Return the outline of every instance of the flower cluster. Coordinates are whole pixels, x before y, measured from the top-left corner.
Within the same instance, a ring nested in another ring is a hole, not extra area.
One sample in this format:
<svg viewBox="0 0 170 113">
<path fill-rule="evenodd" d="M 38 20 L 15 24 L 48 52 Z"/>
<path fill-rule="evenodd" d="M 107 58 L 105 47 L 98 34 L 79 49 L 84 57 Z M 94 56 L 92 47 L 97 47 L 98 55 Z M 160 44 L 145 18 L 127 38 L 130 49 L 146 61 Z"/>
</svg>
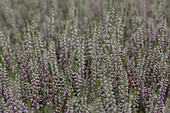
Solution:
<svg viewBox="0 0 170 113">
<path fill-rule="evenodd" d="M 31 113 L 35 112 L 74 113 L 137 113 L 141 112 L 158 113 L 169 113 L 169 104 L 170 99 L 169 94 L 170 81 L 169 76 L 170 41 L 169 34 L 169 27 L 168 18 L 166 11 L 165 1 L 158 1 L 162 5 L 152 4 L 145 0 L 141 5 L 139 1 L 131 0 L 123 0 L 119 7 L 116 0 L 108 3 L 97 0 L 96 4 L 100 4 L 104 3 L 107 7 L 102 7 L 97 15 L 95 11 L 87 16 L 88 12 L 87 8 L 91 3 L 90 1 L 78 0 L 67 0 L 65 4 L 61 1 L 45 0 L 37 0 L 37 3 L 33 0 L 27 1 L 15 0 L 17 1 L 1 0 L 7 10 L 2 12 L 2 19 L 0 16 L 0 113 Z M 24 12 L 31 3 L 33 8 L 28 13 Z M 23 7 L 16 8 L 17 4 L 23 4 Z M 152 7 L 159 7 L 153 12 Z M 23 9 L 20 14 L 17 13 L 19 9 Z M 97 5 L 90 7 L 98 9 Z M 108 13 L 104 14 L 107 9 Z M 85 6 L 80 6 L 84 3 Z M 32 12 L 35 14 L 30 14 Z"/>
</svg>

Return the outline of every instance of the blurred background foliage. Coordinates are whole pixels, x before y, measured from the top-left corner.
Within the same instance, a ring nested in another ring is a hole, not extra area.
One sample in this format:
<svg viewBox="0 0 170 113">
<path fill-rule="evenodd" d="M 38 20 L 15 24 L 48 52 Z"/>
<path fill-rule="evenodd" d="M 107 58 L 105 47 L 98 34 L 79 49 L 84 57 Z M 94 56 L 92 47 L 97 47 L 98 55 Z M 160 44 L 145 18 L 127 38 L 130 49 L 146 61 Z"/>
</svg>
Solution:
<svg viewBox="0 0 170 113">
<path fill-rule="evenodd" d="M 25 20 L 29 20 L 34 17 L 38 22 L 41 27 L 42 30 L 45 29 L 46 24 L 44 23 L 48 23 L 48 15 L 50 4 L 50 0 L 0 0 L 0 30 L 5 29 L 10 29 L 14 32 L 16 32 L 15 30 L 19 28 L 24 28 L 22 27 L 24 24 Z M 68 20 L 72 19 L 74 14 L 74 10 L 76 9 L 78 13 L 78 20 L 85 28 L 87 23 L 88 22 L 92 22 L 93 19 L 99 16 L 100 16 L 103 20 L 106 15 L 109 8 L 109 4 L 111 4 L 112 0 L 54 0 L 53 5 L 55 9 L 55 17 L 56 21 L 55 21 L 59 28 L 63 24 Z M 138 15 L 142 15 L 143 11 L 146 11 L 148 16 L 150 17 L 159 19 L 158 15 L 156 14 L 158 13 L 162 14 L 161 9 L 161 5 L 165 5 L 165 12 L 164 12 L 167 18 L 168 26 L 170 26 L 170 21 L 169 23 L 170 17 L 169 13 L 170 9 L 170 0 L 115 0 L 115 9 L 118 11 L 123 12 L 123 9 L 126 8 L 128 14 L 131 15 L 134 13 L 135 8 L 138 14 Z M 166 2 L 162 4 L 160 1 Z"/>
</svg>

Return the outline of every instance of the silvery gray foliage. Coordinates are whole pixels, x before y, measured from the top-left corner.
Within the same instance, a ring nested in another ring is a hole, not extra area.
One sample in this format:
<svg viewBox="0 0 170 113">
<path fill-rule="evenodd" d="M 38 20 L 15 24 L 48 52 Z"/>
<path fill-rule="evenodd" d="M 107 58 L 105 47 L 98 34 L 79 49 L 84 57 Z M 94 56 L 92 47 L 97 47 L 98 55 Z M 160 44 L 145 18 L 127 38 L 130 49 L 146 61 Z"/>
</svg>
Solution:
<svg viewBox="0 0 170 113">
<path fill-rule="evenodd" d="M 92 4 L 94 0 L 89 1 L 77 0 L 63 0 L 64 2 L 52 0 L 23 1 L 17 0 L 16 1 L 2 0 L 2 8 L 7 9 L 4 11 L 0 11 L 2 15 L 0 18 L 0 113 L 29 113 L 37 112 L 74 113 L 135 113 L 139 112 L 156 113 L 168 113 L 169 107 L 169 64 L 170 53 L 169 52 L 169 18 L 166 12 L 168 9 L 165 1 L 156 0 L 158 3 L 149 3 L 149 1 L 143 0 L 142 2 L 137 0 L 108 1 L 97 0 L 96 4 Z M 90 12 L 89 9 L 97 9 Z M 98 7 L 101 3 L 101 8 Z M 27 13 L 25 11 L 29 9 Z"/>
</svg>

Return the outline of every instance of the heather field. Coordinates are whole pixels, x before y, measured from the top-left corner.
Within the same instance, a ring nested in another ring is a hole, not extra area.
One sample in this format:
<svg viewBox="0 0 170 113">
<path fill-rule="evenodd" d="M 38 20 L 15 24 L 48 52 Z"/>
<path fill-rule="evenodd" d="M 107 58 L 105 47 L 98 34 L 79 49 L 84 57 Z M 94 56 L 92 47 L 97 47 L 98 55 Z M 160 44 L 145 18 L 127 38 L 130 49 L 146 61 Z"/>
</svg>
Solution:
<svg viewBox="0 0 170 113">
<path fill-rule="evenodd" d="M 0 113 L 170 113 L 170 12 L 170 0 L 0 0 Z"/>
</svg>

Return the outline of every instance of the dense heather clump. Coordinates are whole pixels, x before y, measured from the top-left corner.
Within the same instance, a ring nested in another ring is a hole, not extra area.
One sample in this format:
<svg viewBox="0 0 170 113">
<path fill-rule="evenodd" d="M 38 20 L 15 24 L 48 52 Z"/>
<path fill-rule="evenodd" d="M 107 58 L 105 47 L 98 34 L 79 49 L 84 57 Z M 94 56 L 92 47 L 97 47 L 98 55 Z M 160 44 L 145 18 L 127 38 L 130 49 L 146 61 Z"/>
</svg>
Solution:
<svg viewBox="0 0 170 113">
<path fill-rule="evenodd" d="M 169 4 L 169 0 L 107 0 L 10 0 L 0 0 L 0 91 L 0 113 L 52 113 L 50 112 L 59 113 L 170 113 L 170 77 L 169 79 L 170 65 L 170 27 Z"/>
</svg>

